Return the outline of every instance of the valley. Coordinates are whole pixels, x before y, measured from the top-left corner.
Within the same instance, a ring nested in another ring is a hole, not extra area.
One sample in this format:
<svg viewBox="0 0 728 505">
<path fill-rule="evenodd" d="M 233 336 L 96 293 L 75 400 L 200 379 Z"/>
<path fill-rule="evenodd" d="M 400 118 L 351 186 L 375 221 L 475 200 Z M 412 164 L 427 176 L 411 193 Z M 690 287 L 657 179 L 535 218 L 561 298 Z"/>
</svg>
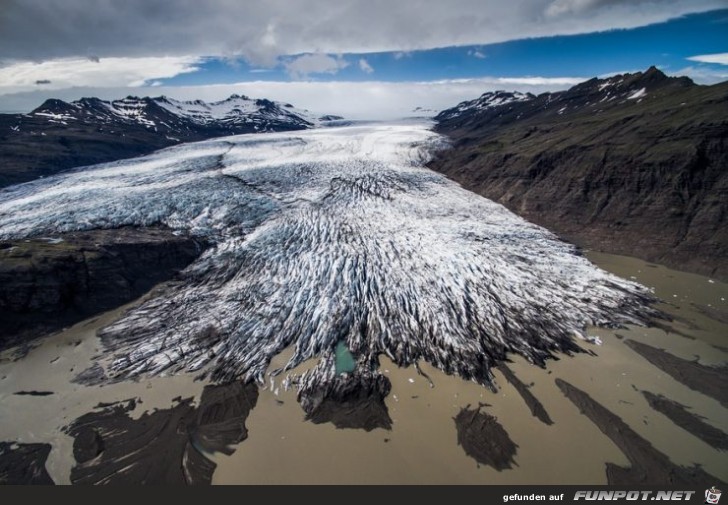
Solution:
<svg viewBox="0 0 728 505">
<path fill-rule="evenodd" d="M 719 482 L 727 479 L 724 452 L 690 437 L 723 437 L 726 431 L 720 384 L 725 381 L 725 283 L 632 259 L 583 251 L 425 167 L 448 142 L 422 120 L 360 124 L 295 132 L 231 136 L 168 148 L 145 157 L 76 170 L 5 189 L 0 195 L 0 235 L 7 258 L 37 258 L 52 273 L 54 261 L 73 261 L 74 247 L 86 252 L 87 265 L 106 265 L 127 247 L 170 267 L 151 291 L 121 308 L 93 307 L 96 315 L 46 337 L 26 333 L 23 345 L 5 350 L 0 363 L 0 400 L 14 407 L 3 412 L 0 476 L 15 482 L 127 483 L 440 482 L 487 483 L 548 482 L 590 483 Z M 179 248 L 179 262 L 152 255 L 157 243 Z M 138 269 L 126 252 L 127 276 L 149 276 Z M 321 444 L 347 448 L 347 453 L 318 451 Z M 685 441 L 686 453 L 671 443 L 675 436 Z M 624 423 L 616 436 L 604 426 Z M 677 425 L 674 411 L 688 411 Z M 83 298 L 65 298 L 80 308 Z M 19 422 L 32 411 L 34 423 Z M 561 463 L 547 462 L 555 451 Z M 183 432 L 165 430 L 171 422 Z M 365 456 L 349 460 L 351 450 Z"/>
</svg>

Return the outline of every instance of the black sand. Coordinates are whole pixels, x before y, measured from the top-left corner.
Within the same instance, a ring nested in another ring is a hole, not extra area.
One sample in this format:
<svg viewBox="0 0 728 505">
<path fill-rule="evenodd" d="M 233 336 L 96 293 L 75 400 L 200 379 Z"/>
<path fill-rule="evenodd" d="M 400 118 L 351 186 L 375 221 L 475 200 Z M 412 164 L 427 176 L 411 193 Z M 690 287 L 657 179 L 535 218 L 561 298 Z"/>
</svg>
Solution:
<svg viewBox="0 0 728 505">
<path fill-rule="evenodd" d="M 510 469 L 516 464 L 514 458 L 518 447 L 510 438 L 508 434 L 494 416 L 481 411 L 481 407 L 471 410 L 469 405 L 460 411 L 454 419 L 456 423 L 458 443 L 464 450 L 466 454 L 474 459 L 480 464 L 489 465 L 499 471 Z"/>
<path fill-rule="evenodd" d="M 504 364 L 500 364 L 497 368 L 499 369 L 509 383 L 513 385 L 529 408 L 533 416 L 537 418 L 546 425 L 552 425 L 553 423 L 542 404 L 530 391 L 527 385 L 518 379 L 512 371 Z"/>
<path fill-rule="evenodd" d="M 705 422 L 703 417 L 697 415 L 689 411 L 689 407 L 683 405 L 662 395 L 657 395 L 648 391 L 641 391 L 644 397 L 652 408 L 669 418 L 672 422 L 706 443 L 717 450 L 728 450 L 728 435 L 719 429 Z"/>
<path fill-rule="evenodd" d="M 634 340 L 626 340 L 625 344 L 641 355 L 651 363 L 681 383 L 692 389 L 715 399 L 721 403 L 724 407 L 728 408 L 728 366 L 714 367 L 702 365 L 696 361 L 689 361 L 678 357 L 665 351 Z"/>
<path fill-rule="evenodd" d="M 78 464 L 71 470 L 71 482 L 75 484 L 210 484 L 216 464 L 206 457 L 206 453 L 219 452 L 230 454 L 235 450 L 229 446 L 247 439 L 245 420 L 257 402 L 258 392 L 256 385 L 234 382 L 226 385 L 204 387 L 199 407 L 193 407 L 191 398 L 181 400 L 172 408 L 143 414 L 139 419 L 133 419 L 128 415 L 135 405 L 134 401 L 114 405 L 97 412 L 88 413 L 79 418 L 66 429 L 74 438 L 74 456 Z"/>
<path fill-rule="evenodd" d="M 16 444 L 8 442 L 0 442 L 0 485 L 50 485 L 54 484 L 45 467 L 45 463 L 52 447 L 48 444 Z"/>
<path fill-rule="evenodd" d="M 708 474 L 698 466 L 686 468 L 672 463 L 666 455 L 656 449 L 652 445 L 633 430 L 619 417 L 597 402 L 583 391 L 561 379 L 556 379 L 556 383 L 566 397 L 578 407 L 581 413 L 590 419 L 620 450 L 630 462 L 630 467 L 621 467 L 612 463 L 606 463 L 606 473 L 609 485 L 645 485 L 704 486 L 708 483 L 723 483 L 720 479 Z"/>
</svg>

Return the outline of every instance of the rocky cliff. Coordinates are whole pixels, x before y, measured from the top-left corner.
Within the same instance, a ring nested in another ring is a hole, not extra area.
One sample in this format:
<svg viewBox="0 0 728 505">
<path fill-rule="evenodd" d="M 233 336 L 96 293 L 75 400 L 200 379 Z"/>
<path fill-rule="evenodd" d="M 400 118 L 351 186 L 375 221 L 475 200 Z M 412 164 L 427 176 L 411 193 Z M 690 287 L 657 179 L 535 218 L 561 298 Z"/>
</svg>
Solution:
<svg viewBox="0 0 728 505">
<path fill-rule="evenodd" d="M 167 280 L 190 263 L 201 253 L 205 244 L 186 237 L 173 235 L 169 230 L 161 228 L 136 229 L 131 227 L 112 230 L 101 230 L 61 234 L 56 237 L 0 242 L 0 318 L 3 322 L 0 338 L 0 349 L 4 349 L 39 335 L 79 321 L 94 314 L 111 309 L 135 299 L 159 282 Z"/>
</svg>

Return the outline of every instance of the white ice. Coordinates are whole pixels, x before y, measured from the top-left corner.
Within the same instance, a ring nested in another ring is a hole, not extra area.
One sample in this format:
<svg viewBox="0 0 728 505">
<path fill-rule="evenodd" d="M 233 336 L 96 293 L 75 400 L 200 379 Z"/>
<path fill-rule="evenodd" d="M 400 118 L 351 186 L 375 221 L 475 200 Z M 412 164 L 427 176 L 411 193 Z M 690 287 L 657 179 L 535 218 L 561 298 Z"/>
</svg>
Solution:
<svg viewBox="0 0 728 505">
<path fill-rule="evenodd" d="M 53 235 L 65 231 L 160 224 L 208 240 L 214 245 L 184 272 L 182 285 L 144 302 L 101 333 L 106 346 L 117 357 L 107 372 L 115 379 L 198 369 L 220 380 L 241 376 L 260 381 L 272 357 L 291 344 L 296 346 L 288 367 L 314 357 L 331 357 L 338 341 L 345 341 L 361 367 L 373 366 L 379 354 L 386 354 L 402 366 L 423 359 L 445 371 L 488 384 L 491 365 L 511 351 L 539 364 L 552 352 L 576 350 L 573 335 L 583 335 L 587 325 L 641 324 L 649 315 L 647 289 L 602 271 L 548 231 L 523 220 L 500 205 L 468 191 L 443 176 L 424 167 L 433 149 L 444 142 L 423 122 L 404 122 L 229 137 L 169 148 L 145 157 L 106 164 L 9 188 L 0 193 L 0 239 Z"/>
</svg>

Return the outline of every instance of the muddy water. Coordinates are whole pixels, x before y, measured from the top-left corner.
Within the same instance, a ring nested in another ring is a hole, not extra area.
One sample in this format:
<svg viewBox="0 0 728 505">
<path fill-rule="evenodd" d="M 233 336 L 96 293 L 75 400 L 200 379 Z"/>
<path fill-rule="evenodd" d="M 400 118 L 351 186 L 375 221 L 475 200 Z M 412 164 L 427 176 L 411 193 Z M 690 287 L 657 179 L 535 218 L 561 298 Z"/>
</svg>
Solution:
<svg viewBox="0 0 728 505">
<path fill-rule="evenodd" d="M 72 453 L 73 439 L 63 433 L 62 429 L 83 414 L 92 411 L 100 402 L 109 403 L 140 397 L 143 403 L 130 414 L 136 419 L 146 410 L 171 407 L 172 398 L 180 395 L 199 397 L 205 384 L 194 382 L 192 376 L 156 378 L 144 381 L 90 387 L 72 383 L 72 379 L 80 372 L 89 367 L 91 358 L 99 353 L 100 343 L 95 331 L 118 318 L 133 303 L 77 324 L 65 331 L 47 338 L 23 358 L 16 361 L 11 351 L 6 352 L 0 360 L 0 440 L 24 443 L 50 443 L 53 447 L 45 467 L 55 483 L 69 483 L 70 470 L 74 463 Z M 41 391 L 55 393 L 47 396 L 15 395 L 21 391 Z"/>
<path fill-rule="evenodd" d="M 632 339 L 665 349 L 682 358 L 699 360 L 703 365 L 727 362 L 728 325 L 706 316 L 699 306 L 728 310 L 728 285 L 700 276 L 679 272 L 631 258 L 590 252 L 588 257 L 600 267 L 655 288 L 655 294 L 666 302 L 660 308 L 675 317 L 671 332 L 656 328 L 590 329 L 589 334 L 601 337 L 604 345 L 583 344 L 598 355 L 582 354 L 549 362 L 546 369 L 535 367 L 518 358 L 509 366 L 542 404 L 555 424 L 546 425 L 533 416 L 514 387 L 497 371 L 499 391 L 495 393 L 422 364 L 433 385 L 413 368 L 402 369 L 381 357 L 381 367 L 392 383 L 392 392 L 386 400 L 393 423 L 393 430 L 338 430 L 332 424 L 315 425 L 306 421 L 294 393 L 277 386 L 261 391 L 259 402 L 246 421 L 250 435 L 231 456 L 215 455 L 214 483 L 606 483 L 605 461 L 628 466 L 628 461 L 618 448 L 560 392 L 553 380 L 559 376 L 591 395 L 677 464 L 688 466 L 698 462 L 711 475 L 728 480 L 728 453 L 715 450 L 650 408 L 639 390 L 661 394 L 684 405 L 716 427 L 728 433 L 728 415 L 718 401 L 686 388 L 625 345 L 623 339 Z M 72 440 L 61 432 L 61 428 L 99 403 L 137 397 L 143 400 L 133 414 L 170 406 L 175 395 L 199 397 L 204 384 L 186 375 L 99 387 L 83 387 L 69 382 L 99 350 L 95 330 L 118 317 L 122 309 L 79 324 L 45 340 L 24 358 L 14 363 L 8 353 L 0 364 L 0 440 L 50 443 L 54 445 L 47 466 L 55 482 L 67 482 L 72 463 Z M 480 466 L 458 446 L 454 417 L 467 405 L 475 406 L 486 402 L 485 412 L 495 416 L 518 446 L 514 468 L 500 472 L 488 466 Z M 42 397 L 13 395 L 20 390 L 54 391 L 53 395 Z M 284 365 L 290 352 L 285 352 L 272 363 L 271 369 Z"/>
</svg>

